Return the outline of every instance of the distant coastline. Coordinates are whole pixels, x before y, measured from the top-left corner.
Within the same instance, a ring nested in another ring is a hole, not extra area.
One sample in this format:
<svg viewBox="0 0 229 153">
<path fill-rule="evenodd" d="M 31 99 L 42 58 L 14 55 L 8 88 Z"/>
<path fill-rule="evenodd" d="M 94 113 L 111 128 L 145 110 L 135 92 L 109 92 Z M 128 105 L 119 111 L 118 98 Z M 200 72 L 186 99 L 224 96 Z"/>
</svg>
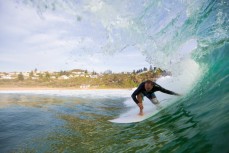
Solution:
<svg viewBox="0 0 229 153">
<path fill-rule="evenodd" d="M 51 90 L 130 90 L 133 88 L 61 88 L 63 87 L 57 88 L 41 87 L 0 87 L 0 91 L 23 91 L 34 90 L 32 91 L 37 90 L 48 90 L 46 91 Z"/>
<path fill-rule="evenodd" d="M 159 68 L 154 67 L 154 68 L 150 67 L 149 69 L 145 68 L 136 71 L 130 72 L 112 73 L 112 71 L 107 71 L 104 73 L 99 74 L 95 72 L 89 72 L 85 70 L 76 69 L 68 71 L 52 72 L 54 73 L 48 72 L 41 72 L 36 70 L 29 72 L 21 73 L 23 72 L 14 72 L 8 73 L 4 72 L 0 72 L 0 90 L 100 90 L 131 89 L 137 87 L 142 81 L 149 80 L 156 81 L 159 77 L 164 76 L 171 75 L 171 72 L 166 71 Z"/>
</svg>

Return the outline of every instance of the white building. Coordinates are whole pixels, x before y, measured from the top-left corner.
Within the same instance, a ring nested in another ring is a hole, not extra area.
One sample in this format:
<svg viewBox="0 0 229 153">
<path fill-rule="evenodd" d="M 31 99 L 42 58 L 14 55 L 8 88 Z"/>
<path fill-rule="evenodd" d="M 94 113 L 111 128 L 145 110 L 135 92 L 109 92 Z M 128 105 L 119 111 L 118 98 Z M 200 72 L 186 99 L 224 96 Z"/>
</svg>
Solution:
<svg viewBox="0 0 229 153">
<path fill-rule="evenodd" d="M 85 74 L 85 70 L 77 69 L 75 69 L 71 71 L 72 74 L 79 75 L 84 75 Z"/>
<path fill-rule="evenodd" d="M 90 78 L 98 78 L 98 75 L 90 75 Z"/>
<path fill-rule="evenodd" d="M 90 85 L 83 84 L 79 86 L 81 87 L 79 88 L 85 89 L 90 87 Z"/>
<path fill-rule="evenodd" d="M 57 78 L 60 80 L 64 79 L 63 80 L 69 79 L 69 77 L 65 75 L 63 75 Z"/>
<path fill-rule="evenodd" d="M 15 79 L 9 75 L 3 75 L 3 77 L 2 75 L 0 79 Z"/>
<path fill-rule="evenodd" d="M 38 77 L 31 77 L 32 80 L 38 80 Z"/>
<path fill-rule="evenodd" d="M 56 76 L 52 76 L 49 78 L 53 79 L 56 79 Z"/>
<path fill-rule="evenodd" d="M 85 73 L 83 72 L 72 72 L 72 74 L 80 75 Z"/>
</svg>

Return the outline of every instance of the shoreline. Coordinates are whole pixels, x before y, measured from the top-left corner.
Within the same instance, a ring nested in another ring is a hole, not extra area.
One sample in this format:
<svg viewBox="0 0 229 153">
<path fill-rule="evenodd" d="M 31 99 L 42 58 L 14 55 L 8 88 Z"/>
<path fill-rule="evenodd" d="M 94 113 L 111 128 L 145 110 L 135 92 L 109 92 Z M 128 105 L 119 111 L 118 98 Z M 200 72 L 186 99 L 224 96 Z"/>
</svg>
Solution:
<svg viewBox="0 0 229 153">
<path fill-rule="evenodd" d="M 64 87 L 59 88 L 53 87 L 55 88 L 47 87 L 0 87 L 0 91 L 19 91 L 34 90 L 48 90 L 46 91 L 51 90 L 132 90 L 132 88 L 62 88 Z"/>
</svg>

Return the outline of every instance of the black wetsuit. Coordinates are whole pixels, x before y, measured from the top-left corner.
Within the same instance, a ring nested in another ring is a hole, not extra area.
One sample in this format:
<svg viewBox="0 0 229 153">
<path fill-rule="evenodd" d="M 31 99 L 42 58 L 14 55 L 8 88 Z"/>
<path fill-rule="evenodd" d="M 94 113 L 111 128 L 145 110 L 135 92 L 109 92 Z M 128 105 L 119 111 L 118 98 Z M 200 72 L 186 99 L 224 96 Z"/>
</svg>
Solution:
<svg viewBox="0 0 229 153">
<path fill-rule="evenodd" d="M 178 95 L 175 92 L 165 89 L 159 85 L 154 82 L 151 83 L 153 83 L 153 87 L 151 91 L 147 92 L 145 89 L 145 82 L 142 82 L 139 86 L 133 93 L 131 96 L 136 104 L 140 103 L 139 102 L 136 97 L 139 93 L 141 93 L 145 96 L 150 99 L 155 98 L 157 97 L 154 94 L 154 92 L 158 91 L 162 91 L 161 92 L 173 95 Z"/>
</svg>

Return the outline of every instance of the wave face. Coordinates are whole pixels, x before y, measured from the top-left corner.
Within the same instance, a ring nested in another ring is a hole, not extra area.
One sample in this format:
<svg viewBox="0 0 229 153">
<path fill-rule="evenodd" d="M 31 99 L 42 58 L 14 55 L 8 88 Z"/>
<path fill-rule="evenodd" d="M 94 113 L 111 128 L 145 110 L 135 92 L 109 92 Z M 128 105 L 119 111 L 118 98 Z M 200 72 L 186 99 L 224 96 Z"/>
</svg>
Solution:
<svg viewBox="0 0 229 153">
<path fill-rule="evenodd" d="M 169 82 L 172 89 L 176 90 L 184 94 L 182 98 L 177 100 L 171 105 L 153 117 L 138 124 L 131 124 L 127 126 L 121 125 L 121 129 L 115 126 L 118 130 L 109 143 L 106 148 L 100 147 L 101 151 L 110 152 L 112 148 L 118 151 L 171 152 L 228 152 L 229 148 L 228 144 L 229 140 L 229 93 L 229 25 L 229 0 L 208 0 L 204 1 L 194 0 L 173 0 L 173 2 L 166 0 L 161 0 L 153 1 L 149 0 L 141 1 L 90 1 L 78 2 L 70 1 L 16 1 L 22 5 L 28 5 L 35 8 L 41 16 L 47 11 L 54 11 L 58 12 L 62 11 L 71 16 L 79 16 L 83 19 L 89 20 L 86 15 L 90 15 L 94 17 L 93 22 L 100 22 L 106 32 L 107 38 L 105 42 L 101 47 L 104 53 L 114 54 L 127 48 L 132 47 L 137 49 L 144 55 L 149 63 L 165 69 L 171 70 L 173 74 L 173 80 L 166 83 L 160 82 L 166 87 Z M 118 145 L 123 146 L 124 143 L 127 148 L 133 147 L 131 149 L 119 150 Z M 78 7 L 78 3 L 82 3 L 83 9 Z M 129 138 L 129 141 L 125 140 L 125 136 Z"/>
</svg>

